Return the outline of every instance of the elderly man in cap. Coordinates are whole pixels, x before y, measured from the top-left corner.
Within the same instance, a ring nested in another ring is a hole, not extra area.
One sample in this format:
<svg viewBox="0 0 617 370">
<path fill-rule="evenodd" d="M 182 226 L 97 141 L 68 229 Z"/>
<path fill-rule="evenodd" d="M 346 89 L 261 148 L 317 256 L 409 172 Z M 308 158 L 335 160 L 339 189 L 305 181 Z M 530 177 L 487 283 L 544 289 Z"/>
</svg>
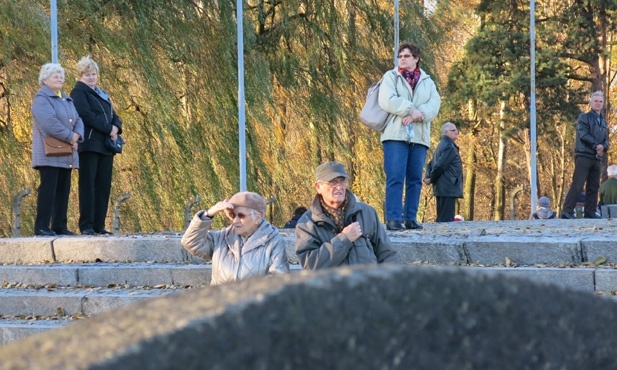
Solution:
<svg viewBox="0 0 617 370">
<path fill-rule="evenodd" d="M 348 176 L 343 165 L 337 162 L 328 162 L 317 167 L 315 171 L 315 186 L 317 193 L 309 210 L 301 217 L 296 226 L 295 233 L 295 244 L 296 252 L 304 269 L 314 270 L 324 268 L 346 265 L 393 262 L 397 261 L 396 253 L 389 240 L 384 228 L 380 223 L 376 212 L 373 208 L 357 200 L 355 196 L 347 187 Z"/>
<path fill-rule="evenodd" d="M 272 274 L 284 274 L 289 272 L 289 264 L 283 239 L 276 228 L 269 223 L 264 217 L 266 206 L 264 199 L 258 194 L 250 192 L 240 192 L 225 200 L 219 202 L 206 211 L 202 210 L 197 212 L 183 236 L 181 243 L 186 250 L 195 256 L 212 262 L 212 285 L 216 285 L 244 279 Z M 222 210 L 231 221 L 231 225 L 219 231 L 210 230 L 214 216 Z"/>
</svg>

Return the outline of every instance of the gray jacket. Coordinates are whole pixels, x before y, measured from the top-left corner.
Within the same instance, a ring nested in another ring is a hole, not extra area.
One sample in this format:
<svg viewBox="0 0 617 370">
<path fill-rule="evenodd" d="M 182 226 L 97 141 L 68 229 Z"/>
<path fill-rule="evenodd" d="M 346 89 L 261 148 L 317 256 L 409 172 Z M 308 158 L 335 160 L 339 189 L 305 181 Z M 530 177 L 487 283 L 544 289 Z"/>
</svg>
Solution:
<svg viewBox="0 0 617 370">
<path fill-rule="evenodd" d="M 240 237 L 234 230 L 232 226 L 226 227 L 219 231 L 210 230 L 213 219 L 205 217 L 204 221 L 200 216 L 201 212 L 195 215 L 183 236 L 181 242 L 184 248 L 192 254 L 207 261 L 212 261 L 212 285 L 216 285 L 271 274 L 284 274 L 289 272 L 289 262 L 286 254 L 285 243 L 278 230 L 267 221 L 263 220 L 254 233 L 247 238 Z"/>
<path fill-rule="evenodd" d="M 52 136 L 60 140 L 69 142 L 75 132 L 80 136 L 79 142 L 83 140 L 84 130 L 84 125 L 75 108 L 71 98 L 63 93 L 61 98 L 49 88 L 43 85 L 35 95 L 31 109 L 33 117 L 32 140 L 32 167 L 37 168 L 43 166 L 47 166 L 63 168 L 79 168 L 78 154 L 76 151 L 71 155 L 56 157 L 49 157 L 45 156 L 43 141 L 43 137 Z"/>
<path fill-rule="evenodd" d="M 379 221 L 376 211 L 368 205 L 356 200 L 352 192 L 347 190 L 346 195 L 347 207 L 345 219 L 345 226 L 358 221 L 364 235 L 352 243 L 346 236 L 337 233 L 333 221 L 324 214 L 319 199 L 319 195 L 316 195 L 309 211 L 305 212 L 296 225 L 295 234 L 295 248 L 303 268 L 313 270 L 344 265 L 348 265 L 393 262 L 397 262 L 396 252 L 391 244 L 383 226 Z"/>
</svg>

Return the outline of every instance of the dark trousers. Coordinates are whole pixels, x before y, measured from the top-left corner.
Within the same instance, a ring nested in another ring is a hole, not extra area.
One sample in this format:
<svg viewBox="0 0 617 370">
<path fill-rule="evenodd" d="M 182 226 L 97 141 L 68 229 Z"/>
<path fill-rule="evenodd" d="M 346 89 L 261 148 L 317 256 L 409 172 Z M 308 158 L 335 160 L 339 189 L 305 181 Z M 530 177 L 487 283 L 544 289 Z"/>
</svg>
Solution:
<svg viewBox="0 0 617 370">
<path fill-rule="evenodd" d="M 437 213 L 436 222 L 450 222 L 454 221 L 455 211 L 455 207 L 457 198 L 453 197 L 436 197 L 437 203 Z"/>
<path fill-rule="evenodd" d="M 80 231 L 91 229 L 97 232 L 105 228 L 105 222 L 110 194 L 111 186 L 113 163 L 113 156 L 109 155 L 105 155 L 93 152 L 81 152 L 79 156 L 80 167 L 79 172 L 79 206 L 80 212 L 79 225 Z"/>
<path fill-rule="evenodd" d="M 34 227 L 34 230 L 49 230 L 51 220 L 51 230 L 60 231 L 67 229 L 67 216 L 68 204 L 71 182 L 71 169 L 60 168 L 56 167 L 44 166 L 38 168 L 41 180 L 38 188 L 37 203 L 37 210 Z"/>
<path fill-rule="evenodd" d="M 600 185 L 601 163 L 598 159 L 579 156 L 575 158 L 575 167 L 571 186 L 566 196 L 564 203 L 563 211 L 572 213 L 577 203 L 577 199 L 585 186 L 585 216 L 591 216 L 596 213 L 598 193 Z"/>
</svg>

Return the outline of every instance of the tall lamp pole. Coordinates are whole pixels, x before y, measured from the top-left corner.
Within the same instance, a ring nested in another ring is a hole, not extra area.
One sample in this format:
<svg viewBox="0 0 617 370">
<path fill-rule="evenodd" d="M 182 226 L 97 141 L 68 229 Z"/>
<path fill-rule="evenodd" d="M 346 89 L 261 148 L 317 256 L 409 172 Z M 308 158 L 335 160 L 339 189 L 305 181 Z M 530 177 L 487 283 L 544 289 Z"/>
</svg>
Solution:
<svg viewBox="0 0 617 370">
<path fill-rule="evenodd" d="M 394 67 L 396 68 L 398 65 L 398 50 L 397 50 L 399 43 L 399 30 L 400 26 L 399 17 L 399 0 L 394 0 L 394 47 L 393 51 L 394 57 Z"/>
<path fill-rule="evenodd" d="M 238 65 L 238 110 L 239 132 L 239 163 L 240 191 L 246 191 L 247 187 L 246 182 L 246 153 L 245 124 L 245 103 L 244 80 L 244 66 L 243 43 L 243 0 L 237 0 L 237 43 Z"/>
<path fill-rule="evenodd" d="M 51 0 L 51 17 L 50 21 L 51 27 L 51 57 L 52 63 L 58 63 L 58 50 L 57 27 L 57 0 Z"/>
<path fill-rule="evenodd" d="M 537 199 L 537 179 L 536 156 L 537 149 L 536 126 L 536 97 L 535 64 L 536 60 L 535 45 L 535 0 L 530 0 L 530 57 L 531 61 L 530 71 L 531 77 L 530 90 L 530 136 L 531 166 L 530 183 L 531 192 L 530 196 L 531 200 L 531 213 L 535 212 Z"/>
</svg>

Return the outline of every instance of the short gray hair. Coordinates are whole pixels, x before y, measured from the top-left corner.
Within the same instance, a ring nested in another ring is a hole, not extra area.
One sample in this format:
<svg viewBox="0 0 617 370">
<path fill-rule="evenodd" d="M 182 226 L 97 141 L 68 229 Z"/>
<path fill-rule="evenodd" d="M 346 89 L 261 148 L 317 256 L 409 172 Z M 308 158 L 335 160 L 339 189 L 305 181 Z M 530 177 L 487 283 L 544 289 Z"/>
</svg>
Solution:
<svg viewBox="0 0 617 370">
<path fill-rule="evenodd" d="M 448 127 L 453 126 L 456 128 L 456 125 L 454 123 L 447 121 L 449 122 L 444 123 L 444 124 L 441 129 L 441 134 L 444 135 L 448 129 Z"/>
<path fill-rule="evenodd" d="M 607 174 L 609 177 L 613 177 L 617 176 L 617 165 L 609 165 L 607 169 Z"/>
<path fill-rule="evenodd" d="M 590 103 L 591 101 L 592 100 L 594 96 L 600 96 L 604 101 L 604 97 L 602 91 L 598 90 L 594 92 L 593 92 L 590 97 Z"/>
<path fill-rule="evenodd" d="M 65 72 L 63 68 L 60 64 L 54 63 L 45 63 L 41 68 L 38 81 L 40 86 L 44 86 L 44 81 L 49 78 L 52 74 L 57 72 L 61 73 L 62 77 L 65 78 Z"/>
</svg>

